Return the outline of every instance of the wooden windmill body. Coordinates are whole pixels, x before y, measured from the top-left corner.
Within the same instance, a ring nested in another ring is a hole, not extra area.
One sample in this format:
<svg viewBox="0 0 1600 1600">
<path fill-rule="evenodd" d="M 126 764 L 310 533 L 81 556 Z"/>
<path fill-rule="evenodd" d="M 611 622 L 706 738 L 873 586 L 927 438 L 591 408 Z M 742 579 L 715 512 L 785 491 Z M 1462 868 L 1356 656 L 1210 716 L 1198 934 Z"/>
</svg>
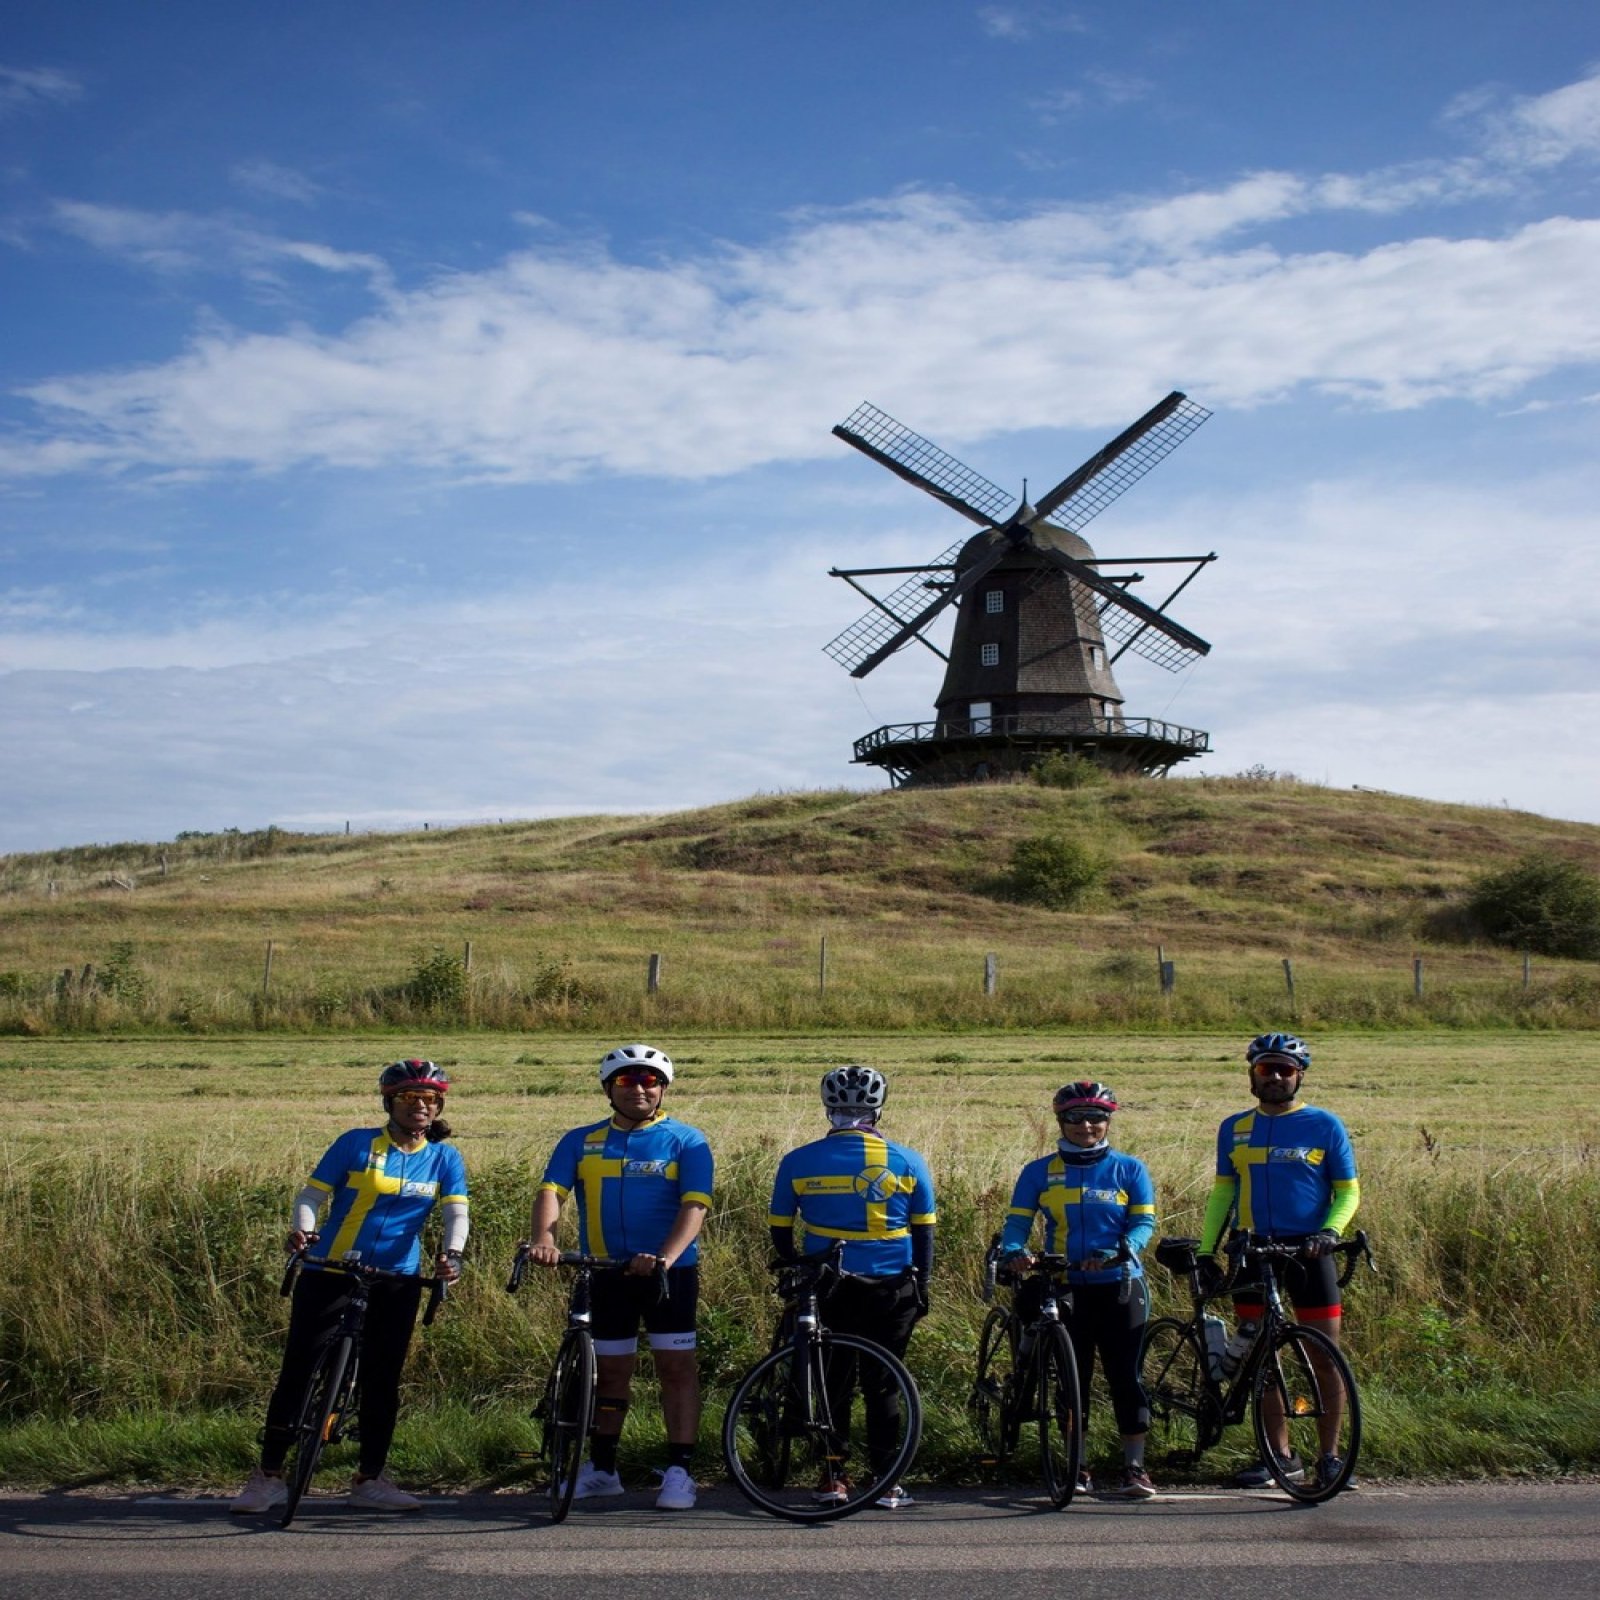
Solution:
<svg viewBox="0 0 1600 1600">
<path fill-rule="evenodd" d="M 1130 563 L 1098 559 L 1078 530 L 1202 423 L 1210 413 L 1174 392 L 1034 504 L 1012 497 L 870 405 L 861 407 L 833 432 L 980 526 L 980 531 L 921 568 L 832 569 L 871 600 L 874 608 L 824 648 L 859 678 L 915 639 L 948 663 L 933 723 L 886 726 L 856 741 L 855 761 L 884 767 L 894 784 L 975 781 L 1027 770 L 1052 753 L 1081 754 L 1116 769 L 1158 773 L 1210 747 L 1201 731 L 1126 715 L 1112 666 L 1128 649 L 1173 671 L 1204 655 L 1210 646 L 1165 614 L 1165 607 L 1213 556 L 1141 558 L 1141 564 L 1186 564 L 1191 570 L 1159 606 L 1150 606 L 1130 592 L 1143 573 L 1109 571 Z M 952 604 L 956 612 L 948 654 L 929 639 L 928 626 Z M 892 592 L 879 599 L 860 579 L 902 576 Z"/>
</svg>

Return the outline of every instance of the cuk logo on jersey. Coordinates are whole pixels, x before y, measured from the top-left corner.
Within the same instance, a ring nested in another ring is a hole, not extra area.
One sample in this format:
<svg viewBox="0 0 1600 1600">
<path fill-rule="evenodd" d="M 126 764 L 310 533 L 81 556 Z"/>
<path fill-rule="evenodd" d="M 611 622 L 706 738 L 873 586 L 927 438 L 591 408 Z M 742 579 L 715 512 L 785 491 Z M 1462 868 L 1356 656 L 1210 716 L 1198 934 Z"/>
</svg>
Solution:
<svg viewBox="0 0 1600 1600">
<path fill-rule="evenodd" d="M 1290 1162 L 1311 1165 L 1317 1165 L 1321 1163 L 1324 1153 L 1321 1149 L 1310 1147 L 1274 1147 L 1269 1151 L 1268 1160 L 1272 1162 Z"/>
<path fill-rule="evenodd" d="M 668 1163 L 665 1159 L 648 1160 L 632 1159 L 624 1162 L 623 1171 L 625 1175 L 665 1177 Z"/>
<path fill-rule="evenodd" d="M 1126 1197 L 1122 1191 L 1109 1189 L 1085 1188 L 1082 1192 L 1082 1197 L 1085 1202 L 1112 1204 L 1124 1203 Z"/>
<path fill-rule="evenodd" d="M 401 1198 L 433 1198 L 438 1195 L 438 1181 L 404 1180 L 399 1191 Z"/>
<path fill-rule="evenodd" d="M 870 1201 L 879 1202 L 888 1200 L 898 1189 L 898 1180 L 887 1166 L 878 1165 L 865 1168 L 853 1178 L 853 1189 L 855 1194 Z"/>
</svg>

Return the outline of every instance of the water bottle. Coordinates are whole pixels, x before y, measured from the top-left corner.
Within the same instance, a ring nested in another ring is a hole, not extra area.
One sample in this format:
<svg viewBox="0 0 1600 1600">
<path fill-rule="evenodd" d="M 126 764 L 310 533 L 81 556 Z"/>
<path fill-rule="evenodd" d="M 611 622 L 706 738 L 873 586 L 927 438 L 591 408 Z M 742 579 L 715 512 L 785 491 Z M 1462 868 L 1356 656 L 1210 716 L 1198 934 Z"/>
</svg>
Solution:
<svg viewBox="0 0 1600 1600">
<path fill-rule="evenodd" d="M 1257 1332 L 1258 1324 L 1254 1321 L 1240 1320 L 1223 1353 L 1222 1362 L 1223 1376 L 1230 1376 L 1238 1370 Z"/>
<path fill-rule="evenodd" d="M 1228 1336 L 1225 1324 L 1220 1317 L 1207 1313 L 1203 1319 L 1204 1338 L 1209 1374 L 1214 1381 L 1220 1381 L 1226 1374 L 1226 1354 L 1228 1343 Z"/>
</svg>

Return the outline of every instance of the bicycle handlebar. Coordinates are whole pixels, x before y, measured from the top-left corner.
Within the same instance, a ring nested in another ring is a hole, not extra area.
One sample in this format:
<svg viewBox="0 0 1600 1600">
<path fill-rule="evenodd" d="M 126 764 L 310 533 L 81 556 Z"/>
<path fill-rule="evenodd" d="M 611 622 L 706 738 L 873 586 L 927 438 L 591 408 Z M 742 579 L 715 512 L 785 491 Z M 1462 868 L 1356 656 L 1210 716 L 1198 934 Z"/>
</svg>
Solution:
<svg viewBox="0 0 1600 1600">
<path fill-rule="evenodd" d="M 446 1297 L 450 1280 L 436 1275 L 398 1272 L 366 1265 L 356 1260 L 313 1255 L 304 1249 L 290 1252 L 285 1274 L 280 1287 L 280 1295 L 286 1297 L 291 1293 L 294 1281 L 302 1269 L 307 1266 L 338 1272 L 370 1281 L 380 1280 L 417 1283 L 428 1286 L 429 1296 L 421 1318 L 424 1326 L 431 1326 L 438 1310 Z"/>
<path fill-rule="evenodd" d="M 632 1258 L 617 1258 L 591 1255 L 578 1252 L 560 1252 L 556 1266 L 593 1270 L 621 1270 L 630 1265 Z M 531 1246 L 524 1240 L 517 1247 L 506 1285 L 506 1292 L 514 1294 L 521 1287 L 531 1260 Z M 656 1281 L 658 1302 L 667 1299 L 666 1275 L 669 1268 L 658 1259 L 653 1275 Z"/>
</svg>

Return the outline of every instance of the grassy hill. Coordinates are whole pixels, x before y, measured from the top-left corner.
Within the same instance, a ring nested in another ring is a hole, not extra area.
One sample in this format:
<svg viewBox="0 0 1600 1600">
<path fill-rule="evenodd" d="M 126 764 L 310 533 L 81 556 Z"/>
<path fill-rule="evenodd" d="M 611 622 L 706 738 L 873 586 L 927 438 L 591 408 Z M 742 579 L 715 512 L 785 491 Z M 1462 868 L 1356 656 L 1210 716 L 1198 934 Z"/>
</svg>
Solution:
<svg viewBox="0 0 1600 1600">
<path fill-rule="evenodd" d="M 1460 906 L 1473 877 L 1541 848 L 1600 872 L 1600 826 L 1273 779 L 1110 780 L 1066 791 L 1025 784 L 937 790 L 784 793 L 662 816 L 597 816 L 395 835 L 199 834 L 164 843 L 96 846 L 0 858 L 0 1029 L 14 1033 L 407 1027 L 423 1022 L 495 1027 L 655 1028 L 1234 1027 L 1291 1014 L 1283 961 L 1291 961 L 1300 1024 L 1594 1026 L 1600 1010 L 1595 964 L 1537 960 L 1526 984 L 1519 955 L 1474 942 Z M 1018 902 L 1009 871 L 1014 845 L 1042 833 L 1079 840 L 1102 867 L 1098 889 L 1068 912 Z M 1157 983 L 1157 948 L 1176 968 L 1176 989 L 1164 996 Z M 662 956 L 659 993 L 645 994 L 649 955 Z M 984 961 L 995 956 L 997 990 L 984 993 Z"/>
</svg>

